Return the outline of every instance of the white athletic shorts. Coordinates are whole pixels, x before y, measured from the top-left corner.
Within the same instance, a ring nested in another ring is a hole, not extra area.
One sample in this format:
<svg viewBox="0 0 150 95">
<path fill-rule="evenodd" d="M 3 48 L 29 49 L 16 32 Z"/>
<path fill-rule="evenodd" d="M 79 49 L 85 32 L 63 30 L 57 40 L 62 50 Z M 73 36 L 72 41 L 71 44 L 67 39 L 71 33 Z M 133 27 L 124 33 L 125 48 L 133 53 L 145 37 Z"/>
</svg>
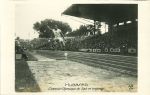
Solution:
<svg viewBox="0 0 150 95">
<path fill-rule="evenodd" d="M 53 39 L 58 40 L 61 42 L 65 41 L 64 40 L 62 37 L 58 37 Z"/>
</svg>

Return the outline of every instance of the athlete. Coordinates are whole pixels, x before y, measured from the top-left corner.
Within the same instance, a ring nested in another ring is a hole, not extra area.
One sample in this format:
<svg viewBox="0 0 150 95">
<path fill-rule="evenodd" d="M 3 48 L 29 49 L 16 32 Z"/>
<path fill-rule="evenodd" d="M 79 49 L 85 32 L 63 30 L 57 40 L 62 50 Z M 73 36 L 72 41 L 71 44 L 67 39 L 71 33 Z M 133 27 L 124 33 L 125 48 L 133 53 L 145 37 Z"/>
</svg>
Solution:
<svg viewBox="0 0 150 95">
<path fill-rule="evenodd" d="M 57 28 L 59 27 L 56 25 L 55 25 L 54 29 L 52 29 L 48 26 L 49 29 L 53 31 L 54 37 L 53 41 L 54 39 L 54 45 L 55 43 L 56 47 L 59 47 L 59 45 L 61 49 L 64 49 L 65 45 L 65 41 L 64 36 L 61 30 Z"/>
</svg>

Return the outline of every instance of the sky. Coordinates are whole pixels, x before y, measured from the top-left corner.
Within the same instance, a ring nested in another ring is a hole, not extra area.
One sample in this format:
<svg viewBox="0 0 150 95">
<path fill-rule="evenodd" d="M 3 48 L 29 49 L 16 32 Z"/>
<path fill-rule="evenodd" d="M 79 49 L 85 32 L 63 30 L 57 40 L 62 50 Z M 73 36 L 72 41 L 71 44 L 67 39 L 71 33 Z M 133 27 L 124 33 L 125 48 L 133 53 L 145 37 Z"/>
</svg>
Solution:
<svg viewBox="0 0 150 95">
<path fill-rule="evenodd" d="M 60 14 L 70 6 L 73 4 L 69 3 L 63 3 L 63 5 L 61 1 L 60 2 L 60 3 L 53 2 L 45 4 L 41 3 L 17 3 L 15 6 L 15 35 L 16 37 L 20 37 L 22 39 L 31 39 L 36 38 L 38 37 L 38 33 L 33 29 L 33 24 L 38 21 L 40 21 L 46 19 L 52 19 L 62 21 L 68 23 L 71 27 L 74 30 L 78 28 L 79 28 L 80 25 L 82 25 L 84 24 L 80 22 L 83 22 L 89 24 L 91 24 L 86 21 L 86 22 L 82 19 L 74 17 L 63 15 Z"/>
</svg>

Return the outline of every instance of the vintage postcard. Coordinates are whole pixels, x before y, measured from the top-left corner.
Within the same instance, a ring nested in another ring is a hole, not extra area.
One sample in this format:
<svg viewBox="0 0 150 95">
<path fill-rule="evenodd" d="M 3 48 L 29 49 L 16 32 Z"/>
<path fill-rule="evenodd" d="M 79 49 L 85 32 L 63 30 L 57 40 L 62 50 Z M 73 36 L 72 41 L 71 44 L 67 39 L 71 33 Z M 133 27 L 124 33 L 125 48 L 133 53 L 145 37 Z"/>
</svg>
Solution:
<svg viewBox="0 0 150 95">
<path fill-rule="evenodd" d="M 148 6 L 147 1 L 132 1 L 114 2 L 110 1 L 104 2 L 69 2 L 60 1 L 56 0 L 55 2 L 50 1 L 18 0 L 11 0 L 7 1 L 12 5 L 13 12 L 12 20 L 14 28 L 14 32 L 12 32 L 13 36 L 11 34 L 13 41 L 10 37 L 13 49 L 12 47 L 13 52 L 8 52 L 13 54 L 12 60 L 13 74 L 11 78 L 13 82 L 12 88 L 13 94 L 19 94 L 34 93 L 34 94 L 55 93 L 56 92 L 61 94 L 65 92 L 70 93 L 87 93 L 88 95 L 92 92 L 96 93 L 101 94 L 107 93 L 112 95 L 112 92 L 133 94 L 140 95 L 140 89 L 139 85 L 141 85 L 141 73 L 144 72 L 140 67 L 142 63 L 141 54 L 142 54 L 140 50 L 142 42 L 141 39 L 141 28 L 142 25 L 139 23 L 141 19 L 141 11 L 143 7 L 142 4 L 145 4 L 147 10 Z M 146 87 L 150 86 L 148 83 Z M 2 71 L 1 73 L 6 73 Z"/>
</svg>

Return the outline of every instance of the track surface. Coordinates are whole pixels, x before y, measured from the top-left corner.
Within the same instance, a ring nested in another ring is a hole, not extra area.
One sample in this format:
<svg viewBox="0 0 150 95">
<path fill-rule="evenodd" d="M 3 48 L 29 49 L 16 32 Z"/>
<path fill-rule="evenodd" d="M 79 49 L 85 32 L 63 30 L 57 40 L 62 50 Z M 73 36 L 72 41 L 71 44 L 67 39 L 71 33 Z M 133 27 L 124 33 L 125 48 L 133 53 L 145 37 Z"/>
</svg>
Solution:
<svg viewBox="0 0 150 95">
<path fill-rule="evenodd" d="M 42 50 L 40 51 L 35 51 L 39 54 L 46 57 L 59 60 L 62 59 L 66 59 L 68 60 L 77 62 L 82 63 L 87 65 L 91 65 L 91 66 L 103 68 L 108 70 L 117 72 L 133 76 L 137 76 L 137 57 L 127 56 L 116 55 L 104 54 L 89 53 L 79 52 L 63 51 L 52 51 L 46 50 Z M 66 58 L 64 54 L 65 53 L 67 53 L 68 54 Z"/>
<path fill-rule="evenodd" d="M 63 54 L 67 52 L 59 51 L 47 51 L 43 50 L 41 51 L 37 51 L 29 52 L 32 56 L 36 58 L 38 60 L 28 60 L 27 63 L 28 66 L 32 76 L 42 92 L 49 91 L 91 91 L 110 92 L 136 92 L 137 90 L 137 77 L 134 77 L 130 75 L 123 74 L 118 72 L 114 72 L 112 71 L 112 67 L 107 64 L 106 66 L 109 68 L 103 69 L 101 67 L 101 62 L 102 62 L 106 61 L 102 58 L 98 57 L 99 56 L 104 57 L 108 56 L 112 56 L 113 55 L 106 55 L 92 54 L 86 53 L 68 52 L 68 57 L 66 58 Z M 76 83 L 84 83 L 88 85 L 86 86 L 71 86 L 65 84 L 72 84 Z M 110 60 L 112 60 L 111 57 L 106 57 Z M 90 90 L 88 89 L 82 89 L 85 88 L 91 88 Z M 102 60 L 100 61 L 93 61 L 95 60 Z M 131 61 L 130 59 L 127 61 Z M 123 60 L 121 63 L 123 64 Z M 79 88 L 79 90 L 75 89 Z M 117 57 L 118 56 L 113 56 L 115 57 Z M 116 59 L 115 61 L 112 62 L 116 62 Z M 72 90 L 70 89 L 74 89 L 75 90 Z M 70 60 L 75 60 L 73 61 Z M 34 87 L 29 87 L 32 88 Z"/>
</svg>

